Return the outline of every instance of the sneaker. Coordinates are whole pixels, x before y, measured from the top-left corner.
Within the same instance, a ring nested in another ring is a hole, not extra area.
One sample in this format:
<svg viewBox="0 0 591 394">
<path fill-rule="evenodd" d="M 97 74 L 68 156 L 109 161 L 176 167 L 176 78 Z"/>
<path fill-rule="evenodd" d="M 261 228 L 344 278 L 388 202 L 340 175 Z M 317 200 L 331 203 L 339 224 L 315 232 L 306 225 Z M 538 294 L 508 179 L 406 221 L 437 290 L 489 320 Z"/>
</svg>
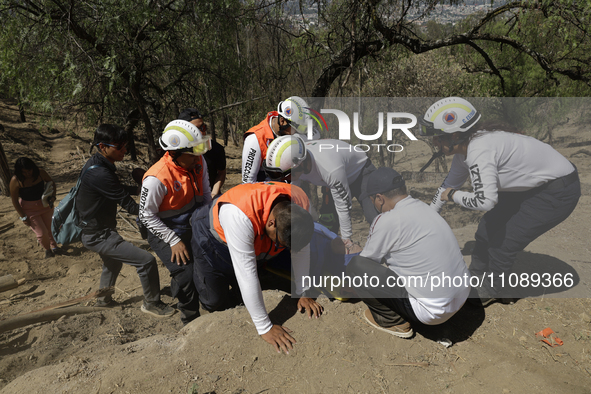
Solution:
<svg viewBox="0 0 591 394">
<path fill-rule="evenodd" d="M 498 298 L 493 296 L 489 288 L 485 287 L 472 287 L 468 300 L 468 302 L 474 306 L 479 307 L 486 307 L 494 303 L 499 302 L 505 305 L 512 305 L 518 300 L 515 298 Z"/>
<path fill-rule="evenodd" d="M 116 307 L 121 305 L 116 301 L 111 298 L 107 299 L 106 297 L 101 297 L 103 298 L 97 298 L 95 303 L 94 306 L 97 307 Z"/>
<path fill-rule="evenodd" d="M 167 317 L 171 316 L 175 313 L 175 309 L 171 307 L 160 301 L 153 303 L 149 303 L 144 301 L 141 307 L 141 311 L 152 315 L 159 318 Z"/>
<path fill-rule="evenodd" d="M 413 331 L 410 323 L 406 322 L 402 324 L 390 327 L 382 327 L 377 324 L 370 310 L 366 308 L 364 315 L 365 320 L 374 328 L 379 330 L 401 338 L 409 338 L 413 335 Z"/>
<path fill-rule="evenodd" d="M 51 258 L 55 257 L 53 252 L 50 250 L 46 250 L 45 253 L 45 259 Z"/>
<path fill-rule="evenodd" d="M 484 297 L 472 297 L 467 300 L 470 304 L 476 307 L 486 307 L 494 303 L 499 302 L 505 305 L 513 305 L 517 302 L 518 298 L 504 298 Z"/>
</svg>

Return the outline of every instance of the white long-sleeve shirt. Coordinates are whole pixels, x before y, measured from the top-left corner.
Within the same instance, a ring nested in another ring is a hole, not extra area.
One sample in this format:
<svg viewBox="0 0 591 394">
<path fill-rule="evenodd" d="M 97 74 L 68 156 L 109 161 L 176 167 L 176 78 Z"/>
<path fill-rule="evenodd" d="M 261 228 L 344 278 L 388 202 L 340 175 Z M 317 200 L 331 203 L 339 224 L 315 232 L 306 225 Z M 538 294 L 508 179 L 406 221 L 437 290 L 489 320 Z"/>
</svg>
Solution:
<svg viewBox="0 0 591 394">
<path fill-rule="evenodd" d="M 303 174 L 293 183 L 299 185 L 303 180 L 318 186 L 329 186 L 339 219 L 342 239 L 350 239 L 352 235 L 352 224 L 351 220 L 352 200 L 350 185 L 358 178 L 367 162 L 368 158 L 364 152 L 356 151 L 353 146 L 343 141 L 331 139 L 312 141 L 306 142 L 306 147 L 312 162 L 312 170 L 307 174 Z"/>
<path fill-rule="evenodd" d="M 409 294 L 409 300 L 415 314 L 422 323 L 430 325 L 443 323 L 456 313 L 463 305 L 470 292 L 470 286 L 467 280 L 470 275 L 461 253 L 457 240 L 451 229 L 444 219 L 423 202 L 409 196 L 397 203 L 393 209 L 378 215 L 372 224 L 367 241 L 360 255 L 379 262 L 384 258 L 389 269 L 405 279 L 404 285 Z"/>
<path fill-rule="evenodd" d="M 142 222 L 151 233 L 157 236 L 172 247 L 181 241 L 174 231 L 167 226 L 161 219 L 160 206 L 164 198 L 168 193 L 167 187 L 154 176 L 147 176 L 142 183 L 142 187 L 140 203 L 140 211 L 139 216 Z M 202 159 L 202 181 L 204 204 L 209 204 L 212 200 L 206 161 Z M 194 205 L 186 205 L 185 210 L 192 209 Z"/>
<path fill-rule="evenodd" d="M 258 278 L 256 256 L 254 246 L 254 228 L 247 215 L 236 206 L 232 204 L 226 203 L 219 208 L 219 221 L 224 233 L 239 287 L 245 305 L 254 323 L 259 335 L 265 334 L 273 327 L 265 307 L 260 283 Z M 301 276 L 309 275 L 310 255 L 310 248 L 309 244 L 297 253 L 292 253 L 292 264 L 294 275 L 296 279 L 296 294 L 302 294 L 307 288 L 301 288 Z"/>
<path fill-rule="evenodd" d="M 242 160 L 242 183 L 252 183 L 257 182 L 257 176 L 262 166 L 262 162 L 265 158 L 262 157 L 262 153 L 258 141 L 256 134 L 250 134 L 245 138 L 243 147 Z"/>
<path fill-rule="evenodd" d="M 250 134 L 245 138 L 242 153 L 242 183 L 252 183 L 257 182 L 257 175 L 262 169 L 262 164 L 266 157 L 263 157 L 257 137 L 255 134 Z M 316 140 L 320 139 L 320 132 L 315 127 L 313 130 L 312 140 Z M 269 125 L 273 131 L 272 120 L 277 117 L 270 117 Z M 303 140 L 307 140 L 307 135 L 302 135 Z"/>
<path fill-rule="evenodd" d="M 516 192 L 529 190 L 542 185 L 547 182 L 569 174 L 574 171 L 574 167 L 568 160 L 549 145 L 529 136 L 501 131 L 479 131 L 469 143 L 466 156 L 459 154 L 454 155 L 450 171 L 436 195 L 431 205 L 438 212 L 443 204 L 439 197 L 442 191 L 448 188 L 460 188 L 469 177 L 474 191 L 468 192 L 458 190 L 453 196 L 454 202 L 466 208 L 483 211 L 490 211 L 498 201 L 498 192 Z"/>
</svg>

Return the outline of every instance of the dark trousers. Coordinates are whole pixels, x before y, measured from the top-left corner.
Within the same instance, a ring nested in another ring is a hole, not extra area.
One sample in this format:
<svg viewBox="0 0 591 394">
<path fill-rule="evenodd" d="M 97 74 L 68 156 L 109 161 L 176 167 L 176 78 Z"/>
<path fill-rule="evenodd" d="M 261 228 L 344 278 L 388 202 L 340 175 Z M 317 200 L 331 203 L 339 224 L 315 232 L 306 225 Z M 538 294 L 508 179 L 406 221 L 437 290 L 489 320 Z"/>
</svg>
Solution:
<svg viewBox="0 0 591 394">
<path fill-rule="evenodd" d="M 97 252 L 103 261 L 103 269 L 100 281 L 100 288 L 104 288 L 114 286 L 123 264 L 127 264 L 135 267 L 137 271 L 143 290 L 145 302 L 154 303 L 160 301 L 160 285 L 157 265 L 155 257 L 147 251 L 141 249 L 126 241 L 113 229 L 104 229 L 93 232 L 83 232 L 81 238 L 82 243 L 88 249 L 94 252 Z"/>
<path fill-rule="evenodd" d="M 366 220 L 370 225 L 379 213 L 376 209 L 368 196 L 363 196 L 365 190 L 367 190 L 367 185 L 368 175 L 375 171 L 376 167 L 371 162 L 369 158 L 368 158 L 364 168 L 363 168 L 361 173 L 355 181 L 349 185 L 352 196 L 358 200 L 362 208 Z"/>
<path fill-rule="evenodd" d="M 531 242 L 563 221 L 570 215 L 576 206 L 581 194 L 578 176 L 575 182 L 556 188 L 557 182 L 527 191 L 521 192 L 500 192 L 498 198 L 498 202 L 493 209 L 485 214 L 481 220 L 475 235 L 476 243 L 473 252 L 470 270 L 473 275 L 481 276 L 485 273 L 492 272 L 496 276 L 500 274 L 509 274 L 512 269 L 517 253 L 521 251 Z M 492 288 L 494 294 L 500 289 Z M 495 286 L 501 282 L 495 279 Z"/>
<path fill-rule="evenodd" d="M 193 262 L 191 258 L 186 264 L 177 265 L 171 262 L 172 253 L 170 245 L 154 235 L 149 231 L 147 239 L 152 249 L 170 272 L 171 280 L 171 294 L 178 299 L 177 309 L 181 312 L 181 321 L 186 324 L 199 317 L 199 296 L 197 291 L 193 282 Z M 181 240 L 187 248 L 190 256 L 192 256 L 191 243 L 191 232 L 189 231 L 181 236 Z"/>
<path fill-rule="evenodd" d="M 419 322 L 409 301 L 409 294 L 405 288 L 384 286 L 385 287 L 356 287 L 355 291 L 358 295 L 369 308 L 376 322 L 383 327 L 390 327 L 402 324 L 406 322 Z M 346 269 L 347 274 L 351 277 L 356 276 L 363 277 L 366 273 L 368 277 L 377 276 L 382 284 L 387 283 L 387 277 L 397 277 L 396 273 L 371 259 L 359 256 L 355 256 L 351 260 Z"/>
<path fill-rule="evenodd" d="M 205 206 L 195 211 L 191 220 L 193 234 L 191 242 L 193 253 L 193 280 L 203 308 L 209 311 L 221 311 L 235 306 L 241 302 L 240 294 L 228 247 L 216 239 L 210 231 L 210 221 L 209 214 L 210 206 Z"/>
</svg>

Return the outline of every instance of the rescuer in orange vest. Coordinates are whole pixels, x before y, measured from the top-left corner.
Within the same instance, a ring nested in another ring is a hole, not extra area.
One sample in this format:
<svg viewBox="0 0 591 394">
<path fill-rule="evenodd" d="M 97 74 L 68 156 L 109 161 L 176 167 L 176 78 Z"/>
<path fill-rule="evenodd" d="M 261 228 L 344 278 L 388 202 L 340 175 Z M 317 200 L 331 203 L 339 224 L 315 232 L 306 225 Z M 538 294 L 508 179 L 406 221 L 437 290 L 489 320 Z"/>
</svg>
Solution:
<svg viewBox="0 0 591 394">
<path fill-rule="evenodd" d="M 203 135 L 197 127 L 188 121 L 174 120 L 167 125 L 159 141 L 166 154 L 145 173 L 142 184 L 139 217 L 142 223 L 148 230 L 148 243 L 171 273 L 171 292 L 179 301 L 177 307 L 181 313 L 181 321 L 186 324 L 199 316 L 199 298 L 192 279 L 192 265 L 191 238 L 192 232 L 190 221 L 192 213 L 198 208 L 212 201 L 206 162 L 202 155 L 209 150 L 209 138 Z"/>
<path fill-rule="evenodd" d="M 267 150 L 271 142 L 278 136 L 291 135 L 296 133 L 306 134 L 308 125 L 309 116 L 306 102 L 301 98 L 296 96 L 292 96 L 278 104 L 278 109 L 268 113 L 266 118 L 262 122 L 248 130 L 244 135 L 244 142 L 242 156 L 242 183 L 250 183 L 267 180 L 264 172 L 262 166 L 267 154 Z M 315 129 L 312 139 L 319 139 L 321 134 Z"/>
<path fill-rule="evenodd" d="M 309 202 L 302 190 L 285 183 L 265 182 L 239 185 L 226 192 L 209 207 L 204 207 L 195 212 L 191 221 L 193 229 L 192 247 L 194 254 L 194 281 L 203 307 L 210 311 L 219 311 L 235 306 L 239 300 L 235 292 L 237 288 L 259 334 L 264 340 L 273 345 L 278 352 L 288 352 L 295 340 L 287 328 L 272 323 L 266 311 L 257 272 L 258 265 L 276 256 L 285 249 L 290 249 L 295 282 L 295 292 L 301 296 L 307 288 L 302 286 L 302 277 L 309 274 L 310 240 L 314 230 L 313 220 L 308 212 Z M 320 317 L 323 307 L 312 299 L 302 296 L 298 302 L 298 310 L 306 309 L 309 317 Z"/>
</svg>

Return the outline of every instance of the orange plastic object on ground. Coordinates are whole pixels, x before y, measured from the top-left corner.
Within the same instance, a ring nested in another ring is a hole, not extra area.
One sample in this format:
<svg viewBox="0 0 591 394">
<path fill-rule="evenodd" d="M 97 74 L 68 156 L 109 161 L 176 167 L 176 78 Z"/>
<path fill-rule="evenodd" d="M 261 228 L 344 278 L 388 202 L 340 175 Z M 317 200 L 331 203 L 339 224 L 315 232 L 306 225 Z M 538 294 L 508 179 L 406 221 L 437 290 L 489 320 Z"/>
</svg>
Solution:
<svg viewBox="0 0 591 394">
<path fill-rule="evenodd" d="M 551 328 L 545 328 L 545 329 L 535 334 L 538 339 L 552 347 L 560 346 L 563 345 L 563 341 L 560 338 L 559 339 Z"/>
</svg>

